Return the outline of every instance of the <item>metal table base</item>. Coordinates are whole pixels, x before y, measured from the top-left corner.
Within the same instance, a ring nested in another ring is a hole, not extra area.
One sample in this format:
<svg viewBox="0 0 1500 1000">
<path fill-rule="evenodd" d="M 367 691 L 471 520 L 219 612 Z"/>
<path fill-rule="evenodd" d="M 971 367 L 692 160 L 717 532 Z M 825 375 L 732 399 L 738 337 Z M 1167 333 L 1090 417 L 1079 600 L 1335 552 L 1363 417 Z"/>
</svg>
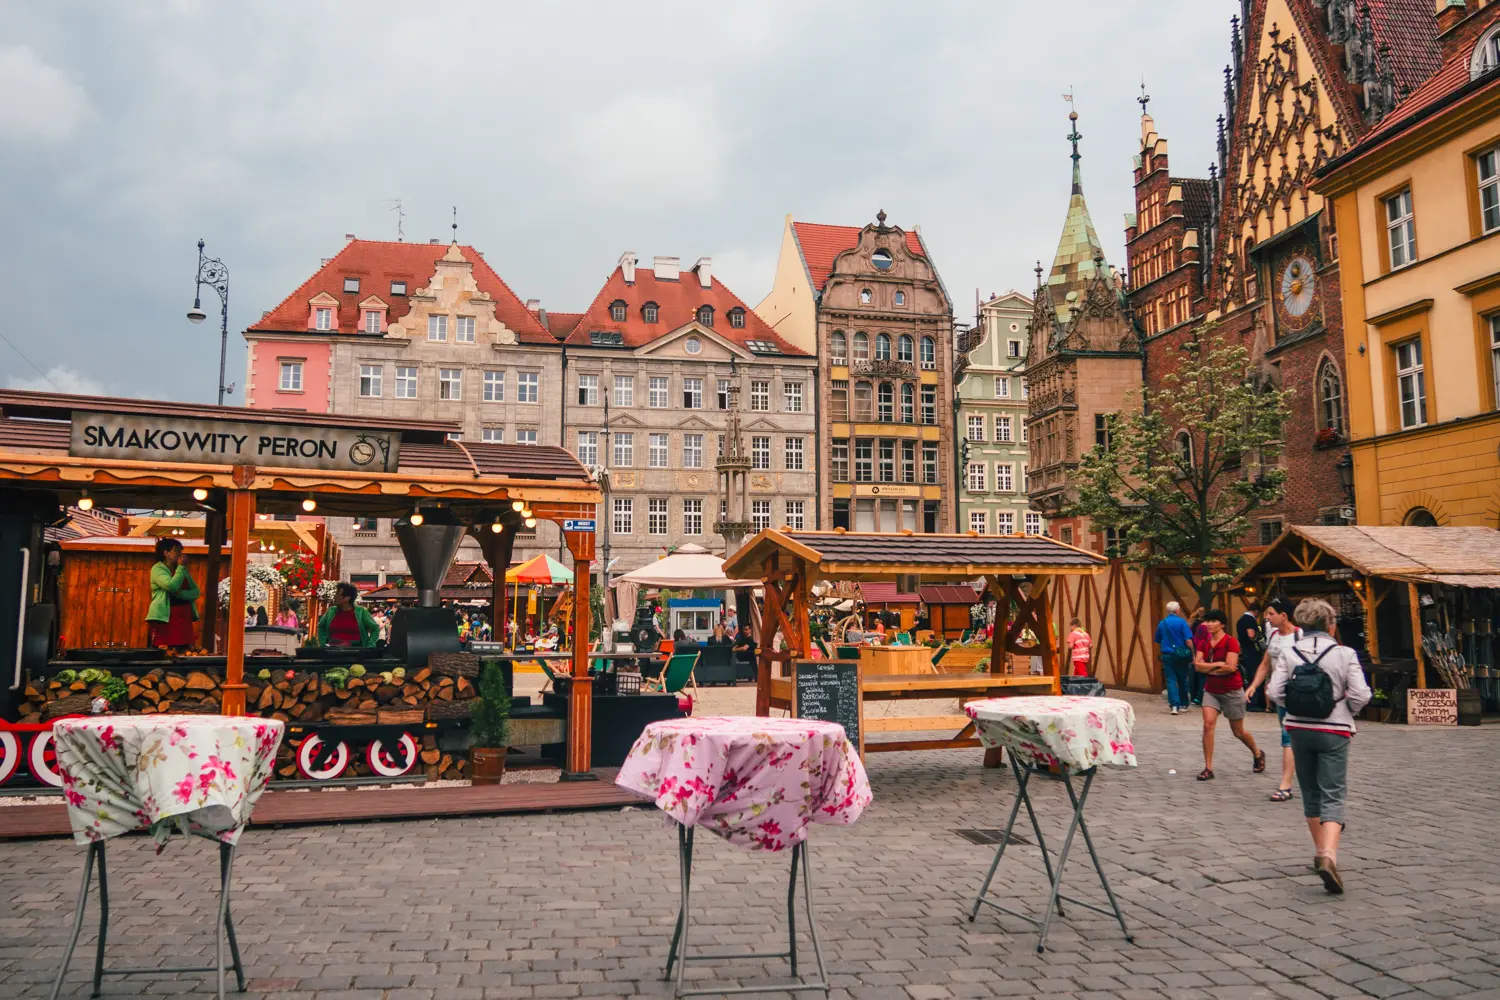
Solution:
<svg viewBox="0 0 1500 1000">
<path fill-rule="evenodd" d="M 92 998 L 101 996 L 101 984 L 103 976 L 159 975 L 192 972 L 217 972 L 217 995 L 222 1000 L 225 995 L 225 944 L 227 940 L 239 992 L 245 992 L 246 982 L 229 907 L 229 893 L 235 848 L 231 845 L 219 843 L 220 891 L 216 937 L 217 964 L 213 966 L 105 969 L 104 960 L 109 922 L 109 900 L 104 840 L 90 843 L 86 856 L 83 879 L 77 904 L 72 932 L 50 996 L 52 1000 L 57 1000 L 83 926 L 87 899 L 96 860 L 98 869 L 100 920 L 94 967 Z"/>
<path fill-rule="evenodd" d="M 756 953 L 689 954 L 689 915 L 694 827 L 678 825 L 681 890 L 681 903 L 663 979 L 671 981 L 676 964 L 675 996 L 730 995 L 777 992 L 823 991 L 827 996 L 831 990 L 818 936 L 813 899 L 813 884 L 806 841 L 793 846 L 787 892 L 788 952 Z M 801 864 L 808 931 L 818 971 L 818 980 L 786 984 L 773 983 L 729 988 L 717 987 L 688 990 L 683 988 L 686 963 L 694 962 L 787 958 L 789 962 L 791 977 L 799 980 L 796 932 L 795 905 L 799 860 Z"/>
<path fill-rule="evenodd" d="M 1044 952 L 1053 912 L 1064 917 L 1062 901 L 1068 902 L 1118 920 L 1127 942 L 1134 943 L 1118 903 L 1100 863 L 1083 815 L 1090 788 L 1098 769 L 1091 768 L 1076 774 L 1084 779 L 1081 791 L 1075 792 L 1072 780 L 1075 773 L 1064 765 L 1059 775 L 1032 764 L 1018 762 L 1015 754 L 1006 752 L 1017 782 L 1017 792 L 1004 833 L 968 918 L 973 923 L 982 904 L 1027 922 L 1040 931 L 1036 951 Z M 989 890 L 1007 846 L 1020 809 L 1024 803 L 1048 874 L 1050 892 L 1043 918 L 1039 920 L 1027 914 L 1006 907 L 988 898 Z M 1073 815 L 1054 869 L 1053 863 L 1028 792 L 1028 782 L 1034 774 L 1062 782 L 1073 806 Z M 1077 831 L 1081 833 L 1111 908 L 1107 910 L 1089 902 L 1060 894 L 1062 875 Z"/>
</svg>

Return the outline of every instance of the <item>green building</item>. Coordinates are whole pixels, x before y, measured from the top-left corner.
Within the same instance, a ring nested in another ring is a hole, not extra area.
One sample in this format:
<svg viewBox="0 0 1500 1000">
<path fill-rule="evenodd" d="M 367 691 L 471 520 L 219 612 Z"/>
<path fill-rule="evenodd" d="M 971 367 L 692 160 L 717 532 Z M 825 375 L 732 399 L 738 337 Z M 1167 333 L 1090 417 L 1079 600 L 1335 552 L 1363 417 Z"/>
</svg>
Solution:
<svg viewBox="0 0 1500 1000">
<path fill-rule="evenodd" d="M 980 304 L 976 326 L 964 336 L 956 379 L 956 438 L 959 442 L 959 529 L 988 534 L 1043 533 L 1042 515 L 1028 509 L 1026 419 L 1028 403 L 1026 381 L 1021 374 L 1025 366 L 1034 301 L 1014 290 Z"/>
</svg>

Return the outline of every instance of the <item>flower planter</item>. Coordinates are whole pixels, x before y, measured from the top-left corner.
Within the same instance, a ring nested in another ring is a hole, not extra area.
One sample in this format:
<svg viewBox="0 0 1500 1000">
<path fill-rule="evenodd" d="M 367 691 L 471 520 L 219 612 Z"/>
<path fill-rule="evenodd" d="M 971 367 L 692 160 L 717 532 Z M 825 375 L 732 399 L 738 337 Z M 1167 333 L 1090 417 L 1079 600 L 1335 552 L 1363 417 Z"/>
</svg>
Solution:
<svg viewBox="0 0 1500 1000">
<path fill-rule="evenodd" d="M 471 747 L 469 750 L 472 784 L 476 786 L 501 784 L 505 771 L 507 748 L 479 748 Z"/>
</svg>

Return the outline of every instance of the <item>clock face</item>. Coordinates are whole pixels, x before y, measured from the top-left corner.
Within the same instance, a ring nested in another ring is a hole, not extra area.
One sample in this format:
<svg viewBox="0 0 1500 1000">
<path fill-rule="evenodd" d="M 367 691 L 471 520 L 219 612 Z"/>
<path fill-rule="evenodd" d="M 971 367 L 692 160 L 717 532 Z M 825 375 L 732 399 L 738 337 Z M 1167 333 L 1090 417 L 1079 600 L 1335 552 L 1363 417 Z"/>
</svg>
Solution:
<svg viewBox="0 0 1500 1000">
<path fill-rule="evenodd" d="M 1315 308 L 1318 292 L 1316 268 L 1310 253 L 1298 250 L 1283 260 L 1277 281 L 1277 299 L 1279 319 L 1284 327 L 1293 330 L 1300 330 L 1308 326 L 1317 315 Z"/>
<path fill-rule="evenodd" d="M 368 441 L 358 440 L 350 447 L 350 459 L 357 465 L 363 466 L 369 464 L 375 457 L 375 448 Z"/>
</svg>

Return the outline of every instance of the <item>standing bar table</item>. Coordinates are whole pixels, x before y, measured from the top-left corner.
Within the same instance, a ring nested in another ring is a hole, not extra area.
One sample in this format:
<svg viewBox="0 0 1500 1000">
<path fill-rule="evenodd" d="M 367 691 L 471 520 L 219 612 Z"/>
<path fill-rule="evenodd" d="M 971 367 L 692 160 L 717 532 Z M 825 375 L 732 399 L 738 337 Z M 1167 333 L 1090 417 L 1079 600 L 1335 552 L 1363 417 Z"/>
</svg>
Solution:
<svg viewBox="0 0 1500 1000">
<path fill-rule="evenodd" d="M 1063 917 L 1063 901 L 1118 919 L 1127 941 L 1134 943 L 1122 912 L 1101 865 L 1083 816 L 1089 792 L 1100 767 L 1136 767 L 1132 730 L 1135 717 L 1130 703 L 1118 699 L 1074 696 L 1033 696 L 989 699 L 969 703 L 964 710 L 974 722 L 983 747 L 1005 749 L 1018 786 L 1004 834 L 968 917 L 973 923 L 982 904 L 1025 921 L 1038 929 L 1037 952 L 1044 952 L 1053 911 Z M 988 895 L 1022 805 L 1026 808 L 1051 886 L 1042 920 L 992 901 Z M 1072 805 L 1072 817 L 1054 868 L 1027 786 L 1034 775 L 1062 782 Z M 1075 834 L 1081 832 L 1111 909 L 1060 894 L 1060 886 Z M 1083 777 L 1081 790 L 1075 790 L 1073 778 Z"/>
<path fill-rule="evenodd" d="M 636 741 L 617 778 L 618 785 L 649 798 L 677 824 L 681 901 L 663 978 L 670 979 L 676 966 L 676 996 L 831 990 L 817 931 L 807 836 L 811 823 L 853 824 L 873 797 L 857 752 L 839 724 L 789 718 L 731 717 L 674 719 L 650 724 Z M 690 900 L 694 835 L 700 826 L 740 847 L 757 851 L 792 851 L 787 890 L 788 951 L 757 954 L 689 954 Z M 683 985 L 686 963 L 690 962 L 787 958 L 794 983 L 685 990 Z M 801 866 L 808 930 L 818 971 L 817 980 L 801 981 L 798 972 L 795 907 L 799 861 Z"/>
<path fill-rule="evenodd" d="M 88 845 L 72 932 L 50 996 L 57 999 L 81 932 L 89 889 L 97 862 L 100 920 L 93 975 L 93 996 L 98 998 L 103 976 L 156 975 L 186 972 L 217 972 L 218 997 L 224 998 L 226 937 L 239 990 L 245 991 L 244 973 L 228 903 L 235 846 L 270 778 L 285 727 L 277 720 L 211 715 L 148 715 L 144 716 L 106 716 L 58 721 L 53 729 L 58 765 L 76 843 Z M 109 923 L 109 896 L 105 851 L 108 839 L 136 831 L 150 831 L 160 853 L 173 831 L 218 840 L 220 894 L 216 927 L 217 965 L 200 967 L 105 969 L 104 959 Z"/>
</svg>

